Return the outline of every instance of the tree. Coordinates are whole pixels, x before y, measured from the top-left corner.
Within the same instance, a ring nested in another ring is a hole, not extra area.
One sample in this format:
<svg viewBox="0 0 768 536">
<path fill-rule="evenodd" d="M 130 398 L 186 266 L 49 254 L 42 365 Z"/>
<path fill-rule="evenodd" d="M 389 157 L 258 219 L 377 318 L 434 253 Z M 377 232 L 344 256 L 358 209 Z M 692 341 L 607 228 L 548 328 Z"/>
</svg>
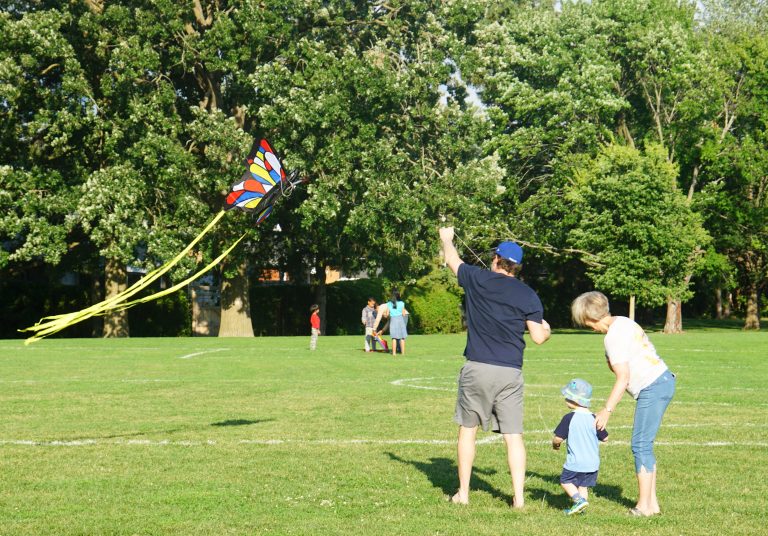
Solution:
<svg viewBox="0 0 768 536">
<path fill-rule="evenodd" d="M 760 296 L 765 290 L 768 277 L 768 151 L 766 147 L 768 132 L 759 131 L 743 136 L 739 139 L 728 139 L 707 169 L 708 174 L 722 178 L 712 183 L 708 189 L 710 200 L 707 210 L 711 227 L 716 230 L 717 242 L 738 270 L 738 276 L 746 295 L 745 329 L 760 329 Z"/>
<path fill-rule="evenodd" d="M 72 20 L 68 15 L 57 12 L 42 12 L 23 17 L 13 17 L 7 13 L 0 13 L 0 29 L 4 36 L 0 48 L 0 116 L 2 120 L 0 151 L 0 175 L 3 187 L 0 199 L 0 231 L 11 247 L 0 250 L 0 268 L 10 263 L 39 259 L 56 264 L 69 250 L 68 237 L 74 221 L 69 217 L 77 201 L 82 162 L 76 157 L 75 148 L 93 120 L 85 97 L 89 85 L 72 46 L 57 31 Z"/>
<path fill-rule="evenodd" d="M 272 61 L 261 66 L 252 76 L 252 84 L 264 101 L 258 112 L 262 124 L 276 125 L 278 137 L 288 144 L 286 161 L 310 178 L 306 194 L 293 212 L 283 211 L 279 219 L 281 227 L 317 275 L 318 300 L 323 315 L 325 267 L 332 267 L 347 271 L 383 269 L 383 275 L 400 282 L 427 271 L 436 252 L 434 234 L 441 216 L 459 219 L 468 226 L 493 219 L 491 201 L 498 198 L 502 172 L 494 157 L 483 153 L 479 143 L 488 128 L 483 117 L 459 103 L 452 94 L 443 105 L 439 86 L 449 81 L 451 66 L 446 62 L 445 31 L 435 14 L 440 3 L 424 1 L 396 5 L 369 5 L 356 11 L 357 4 L 328 3 L 318 13 L 311 34 L 299 38 Z"/>
<path fill-rule="evenodd" d="M 738 272 L 738 279 L 746 296 L 744 329 L 760 329 L 760 296 L 765 291 L 768 274 L 768 213 L 765 200 L 768 195 L 768 157 L 765 146 L 768 135 L 768 112 L 765 87 L 768 82 L 768 37 L 768 16 L 762 3 L 746 0 L 731 3 L 711 2 L 707 5 L 709 45 L 716 55 L 722 77 L 731 80 L 729 92 L 722 99 L 722 110 L 711 128 L 718 134 L 703 146 L 703 175 L 709 179 L 702 204 L 719 251 L 725 253 Z"/>
<path fill-rule="evenodd" d="M 568 188 L 568 177 L 602 147 L 620 140 L 630 147 L 641 146 L 648 140 L 664 146 L 668 159 L 679 171 L 678 182 L 692 193 L 697 189 L 701 147 L 709 132 L 708 126 L 718 110 L 715 97 L 720 88 L 711 86 L 714 69 L 695 27 L 695 3 L 666 0 L 632 1 L 610 0 L 586 3 L 562 3 L 559 11 L 547 6 L 522 7 L 512 2 L 502 4 L 503 17 L 496 11 L 481 18 L 472 36 L 476 41 L 475 50 L 462 65 L 462 69 L 482 90 L 481 95 L 498 127 L 493 143 L 499 147 L 511 180 L 519 187 L 510 190 L 509 204 L 519 208 L 517 235 L 533 237 L 534 245 L 546 251 L 567 252 L 566 234 L 552 223 L 568 218 L 569 207 L 563 204 L 563 194 Z M 669 295 L 667 332 L 681 330 L 680 296 Z M 680 285 L 667 288 L 687 287 L 688 273 Z"/>
<path fill-rule="evenodd" d="M 568 235 L 573 246 L 593 253 L 597 264 L 586 272 L 597 287 L 617 296 L 638 298 L 641 302 L 654 306 L 665 303 L 670 295 L 687 298 L 690 294 L 686 277 L 701 252 L 699 248 L 708 239 L 700 218 L 691 208 L 686 196 L 681 193 L 676 183 L 677 169 L 668 161 L 665 148 L 659 145 L 651 145 L 643 152 L 633 148 L 613 145 L 605 148 L 588 168 L 576 176 L 569 197 L 578 222 Z"/>
<path fill-rule="evenodd" d="M 9 258 L 22 258 L 29 245 L 40 241 L 36 227 L 59 237 L 51 242 L 44 260 L 57 264 L 62 255 L 80 255 L 86 249 L 87 266 L 104 266 L 108 297 L 121 290 L 126 285 L 126 265 L 152 267 L 176 254 L 204 223 L 198 191 L 190 185 L 195 167 L 186 143 L 177 87 L 169 74 L 178 60 L 169 44 L 182 22 L 164 25 L 164 17 L 172 7 L 138 3 L 72 3 L 58 11 L 45 2 L 26 5 L 17 4 L 12 16 L 3 18 L 20 37 L 9 42 L 11 51 L 28 50 L 18 57 L 12 54 L 5 62 L 14 77 L 51 98 L 17 100 L 11 94 L 7 114 L 19 116 L 17 131 L 6 131 L 17 155 L 37 156 L 23 149 L 28 146 L 47 158 L 29 158 L 18 162 L 17 174 L 38 175 L 40 180 L 62 176 L 64 183 L 56 186 L 57 202 L 19 219 L 25 208 L 19 202 L 6 225 L 15 230 L 15 246 Z M 127 317 L 122 313 L 106 318 L 105 335 L 128 335 Z M 187 259 L 171 276 L 176 277 L 192 268 L 193 259 Z M 31 127 L 37 131 L 37 140 L 31 144 L 23 129 Z M 56 222 L 51 216 L 52 211 L 62 211 Z M 28 222 L 36 220 L 48 225 L 31 226 Z M 31 191 L 46 192 L 46 188 L 35 188 Z"/>
</svg>

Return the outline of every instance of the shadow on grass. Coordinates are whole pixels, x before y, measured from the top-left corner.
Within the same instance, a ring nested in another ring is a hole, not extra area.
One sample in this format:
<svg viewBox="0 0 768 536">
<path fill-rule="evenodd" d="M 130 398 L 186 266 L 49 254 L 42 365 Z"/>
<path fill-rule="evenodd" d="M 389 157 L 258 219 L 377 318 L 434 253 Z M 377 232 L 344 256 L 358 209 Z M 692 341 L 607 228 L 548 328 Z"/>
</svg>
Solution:
<svg viewBox="0 0 768 536">
<path fill-rule="evenodd" d="M 156 434 L 165 434 L 163 435 L 172 434 L 186 429 L 184 428 L 172 428 L 174 429 L 158 430 L 151 430 L 129 433 L 115 433 L 96 437 L 92 436 L 77 436 L 69 438 L 61 438 L 51 439 L 48 441 L 73 441 L 92 440 L 96 439 L 100 440 L 113 439 L 118 439 L 151 435 Z"/>
<path fill-rule="evenodd" d="M 429 480 L 435 488 L 439 488 L 446 497 L 450 497 L 458 490 L 458 482 L 457 467 L 454 460 L 446 458 L 431 458 L 427 461 L 413 460 L 406 460 L 390 452 L 385 452 L 387 456 L 394 461 L 412 466 L 423 473 Z M 471 483 L 471 491 L 483 491 L 507 504 L 511 504 L 512 496 L 500 491 L 477 475 L 494 475 L 497 471 L 479 468 L 474 468 Z"/>
<path fill-rule="evenodd" d="M 275 421 L 275 419 L 259 419 L 255 420 L 241 419 L 231 419 L 227 420 L 213 423 L 209 426 L 216 426 L 220 427 L 231 426 L 243 426 L 247 425 L 256 424 Z"/>
<path fill-rule="evenodd" d="M 565 493 L 559 488 L 560 480 L 560 476 L 556 474 L 552 475 L 546 475 L 535 472 L 527 472 L 527 476 L 532 476 L 553 484 L 556 484 L 561 493 L 553 493 L 549 490 L 539 488 L 527 487 L 528 492 L 533 500 L 546 501 L 549 506 L 556 509 L 563 509 L 570 506 L 571 502 Z M 591 491 L 597 496 L 614 502 L 626 508 L 634 507 L 635 503 L 622 495 L 623 489 L 619 486 L 602 484 L 598 483 Z"/>
</svg>

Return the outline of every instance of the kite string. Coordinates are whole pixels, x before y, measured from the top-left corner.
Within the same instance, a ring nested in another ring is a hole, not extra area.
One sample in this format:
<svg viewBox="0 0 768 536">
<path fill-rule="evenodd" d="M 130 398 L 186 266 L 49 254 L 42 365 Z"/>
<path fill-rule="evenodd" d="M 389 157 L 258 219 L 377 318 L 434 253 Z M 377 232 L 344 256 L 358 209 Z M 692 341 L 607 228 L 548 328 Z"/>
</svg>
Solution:
<svg viewBox="0 0 768 536">
<path fill-rule="evenodd" d="M 288 175 L 287 181 L 279 181 L 281 192 L 284 197 L 289 198 L 295 189 L 299 181 L 293 181 L 294 177 L 298 175 L 298 174 L 295 170 Z"/>
<path fill-rule="evenodd" d="M 454 230 L 454 235 L 461 243 L 465 248 L 469 250 L 476 259 L 487 269 L 488 269 L 488 267 L 482 260 L 472 249 Z"/>
<path fill-rule="evenodd" d="M 489 268 L 476 253 L 472 249 L 461 237 L 456 231 L 454 226 L 454 236 L 475 258 L 487 269 Z M 448 219 L 445 214 L 440 214 L 439 216 L 442 224 L 445 225 Z"/>
</svg>

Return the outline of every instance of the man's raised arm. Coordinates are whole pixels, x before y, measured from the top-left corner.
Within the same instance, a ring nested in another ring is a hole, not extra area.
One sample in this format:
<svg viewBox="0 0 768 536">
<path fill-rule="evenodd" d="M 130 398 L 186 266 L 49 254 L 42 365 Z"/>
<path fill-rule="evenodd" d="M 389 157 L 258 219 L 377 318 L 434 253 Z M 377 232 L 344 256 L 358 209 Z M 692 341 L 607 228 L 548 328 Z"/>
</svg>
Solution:
<svg viewBox="0 0 768 536">
<path fill-rule="evenodd" d="M 460 258 L 458 252 L 453 244 L 454 232 L 454 227 L 443 227 L 439 229 L 439 234 L 441 241 L 444 254 L 445 262 L 455 275 L 457 275 L 458 269 L 463 262 Z"/>
</svg>

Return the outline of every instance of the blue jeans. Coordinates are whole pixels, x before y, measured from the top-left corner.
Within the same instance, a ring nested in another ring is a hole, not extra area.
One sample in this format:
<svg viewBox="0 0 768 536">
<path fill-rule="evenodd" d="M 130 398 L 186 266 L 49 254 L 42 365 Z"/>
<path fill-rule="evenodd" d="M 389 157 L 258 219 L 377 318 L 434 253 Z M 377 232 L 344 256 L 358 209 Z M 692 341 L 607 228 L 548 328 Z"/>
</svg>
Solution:
<svg viewBox="0 0 768 536">
<path fill-rule="evenodd" d="M 656 461 L 653 450 L 653 444 L 661 424 L 662 418 L 675 392 L 676 379 L 674 374 L 667 370 L 649 386 L 640 391 L 637 401 L 631 444 L 632 450 L 634 456 L 636 473 L 640 473 L 642 467 L 649 473 L 655 471 Z"/>
</svg>

